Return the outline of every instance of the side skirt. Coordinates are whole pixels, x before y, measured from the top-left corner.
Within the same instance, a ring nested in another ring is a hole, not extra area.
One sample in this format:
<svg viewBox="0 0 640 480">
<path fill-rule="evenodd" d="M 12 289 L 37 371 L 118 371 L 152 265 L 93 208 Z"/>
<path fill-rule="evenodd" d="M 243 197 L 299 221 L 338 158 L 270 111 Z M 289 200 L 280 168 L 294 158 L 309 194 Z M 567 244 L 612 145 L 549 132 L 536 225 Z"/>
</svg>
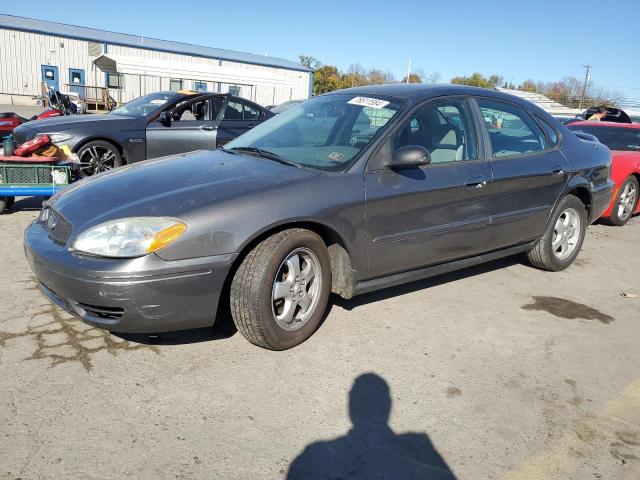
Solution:
<svg viewBox="0 0 640 480">
<path fill-rule="evenodd" d="M 536 240 L 527 243 L 472 257 L 462 259 L 396 274 L 364 281 L 357 282 L 352 296 L 368 293 L 377 290 L 416 281 L 473 266 L 495 260 L 501 258 L 529 251 L 535 244 Z"/>
</svg>

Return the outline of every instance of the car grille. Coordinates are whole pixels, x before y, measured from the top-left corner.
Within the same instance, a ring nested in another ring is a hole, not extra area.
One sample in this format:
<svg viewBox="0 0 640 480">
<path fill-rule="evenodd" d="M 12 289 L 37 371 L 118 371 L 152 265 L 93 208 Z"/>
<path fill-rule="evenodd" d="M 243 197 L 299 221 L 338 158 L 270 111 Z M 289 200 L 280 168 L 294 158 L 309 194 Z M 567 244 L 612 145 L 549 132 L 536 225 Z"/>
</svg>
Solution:
<svg viewBox="0 0 640 480">
<path fill-rule="evenodd" d="M 45 225 L 47 231 L 50 237 L 55 241 L 65 245 L 72 233 L 72 226 L 70 222 L 55 210 L 50 207 L 46 207 L 48 211 L 46 216 Z"/>
</svg>

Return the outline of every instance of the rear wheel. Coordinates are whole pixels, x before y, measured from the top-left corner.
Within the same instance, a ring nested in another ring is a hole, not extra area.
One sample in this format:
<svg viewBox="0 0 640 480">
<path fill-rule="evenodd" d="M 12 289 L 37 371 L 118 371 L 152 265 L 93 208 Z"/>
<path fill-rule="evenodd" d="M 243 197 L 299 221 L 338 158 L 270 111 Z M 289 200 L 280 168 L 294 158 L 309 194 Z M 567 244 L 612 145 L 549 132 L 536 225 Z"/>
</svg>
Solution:
<svg viewBox="0 0 640 480">
<path fill-rule="evenodd" d="M 638 181 L 634 176 L 628 176 L 618 190 L 617 196 L 615 200 L 614 207 L 611 215 L 609 218 L 610 223 L 617 226 L 625 225 L 630 219 L 637 205 L 639 188 Z"/>
<path fill-rule="evenodd" d="M 584 240 L 587 224 L 587 214 L 585 206 L 580 199 L 573 195 L 567 195 L 558 205 L 547 230 L 537 243 L 527 254 L 530 262 L 536 267 L 551 271 L 560 271 L 571 265 L 577 256 Z"/>
<path fill-rule="evenodd" d="M 320 324 L 324 315 L 331 286 L 330 262 L 325 244 L 318 235 L 306 229 L 289 229 L 275 234 L 258 244 L 245 258 L 235 274 L 231 284 L 230 301 L 233 319 L 238 329 L 251 343 L 273 350 L 284 350 L 302 343 L 313 334 Z"/>
<path fill-rule="evenodd" d="M 123 165 L 122 157 L 117 147 L 110 142 L 99 140 L 89 142 L 81 147 L 78 151 L 78 156 L 80 161 L 79 172 L 81 177 L 86 177 L 112 169 Z"/>
</svg>

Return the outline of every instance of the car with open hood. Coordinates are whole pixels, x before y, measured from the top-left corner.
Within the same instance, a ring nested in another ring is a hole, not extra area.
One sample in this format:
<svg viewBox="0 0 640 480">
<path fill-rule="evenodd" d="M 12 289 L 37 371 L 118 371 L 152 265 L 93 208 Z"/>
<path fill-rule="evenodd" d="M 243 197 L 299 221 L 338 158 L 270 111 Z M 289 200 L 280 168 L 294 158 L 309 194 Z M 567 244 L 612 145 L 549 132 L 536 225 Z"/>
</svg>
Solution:
<svg viewBox="0 0 640 480">
<path fill-rule="evenodd" d="M 229 308 L 237 328 L 251 343 L 270 349 L 288 349 L 306 340 L 322 323 L 330 293 L 346 298 L 526 251 L 533 266 L 554 271 L 568 267 L 579 253 L 587 228 L 608 206 L 612 192 L 609 149 L 601 143 L 578 137 L 535 105 L 504 93 L 471 87 L 399 84 L 360 87 L 318 96 L 286 110 L 219 149 L 144 161 L 85 179 L 55 195 L 44 206 L 38 219 L 24 232 L 25 251 L 35 277 L 50 300 L 90 324 L 118 332 L 158 332 L 214 325 L 219 308 Z"/>
</svg>

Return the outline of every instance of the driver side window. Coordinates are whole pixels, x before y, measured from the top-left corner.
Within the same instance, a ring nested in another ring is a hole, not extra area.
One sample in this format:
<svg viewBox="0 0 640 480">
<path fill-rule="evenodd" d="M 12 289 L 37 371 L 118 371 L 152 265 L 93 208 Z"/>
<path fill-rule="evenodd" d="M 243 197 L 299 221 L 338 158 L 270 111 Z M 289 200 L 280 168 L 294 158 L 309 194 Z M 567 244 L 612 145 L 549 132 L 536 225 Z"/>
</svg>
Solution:
<svg viewBox="0 0 640 480">
<path fill-rule="evenodd" d="M 431 163 L 446 163 L 465 160 L 472 160 L 477 159 L 477 142 L 471 114 L 465 99 L 453 99 L 436 103 L 430 102 L 418 108 L 414 113 L 396 132 L 391 139 L 392 155 L 398 148 L 414 145 L 420 146 L 426 149 L 431 157 Z"/>
</svg>

